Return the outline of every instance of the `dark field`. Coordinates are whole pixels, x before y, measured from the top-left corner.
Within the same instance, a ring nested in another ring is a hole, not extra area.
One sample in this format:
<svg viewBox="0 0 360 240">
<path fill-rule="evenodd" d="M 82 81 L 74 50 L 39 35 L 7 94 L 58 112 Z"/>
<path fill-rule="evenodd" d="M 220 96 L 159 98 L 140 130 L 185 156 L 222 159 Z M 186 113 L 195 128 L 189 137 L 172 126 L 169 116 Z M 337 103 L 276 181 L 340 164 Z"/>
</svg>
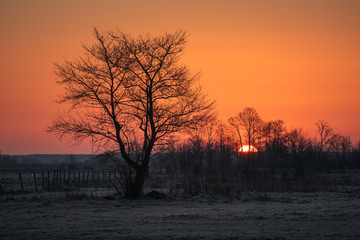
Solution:
<svg viewBox="0 0 360 240">
<path fill-rule="evenodd" d="M 7 239 L 360 239 L 360 192 L 284 193 L 244 193 L 237 198 L 227 198 L 202 195 L 186 198 L 179 197 L 175 199 L 157 200 L 150 199 L 135 201 L 130 201 L 118 199 L 112 200 L 105 200 L 99 192 L 94 191 L 86 197 L 72 193 L 59 193 L 45 196 L 38 194 L 23 196 L 10 200 L 2 200 L 0 208 L 0 239 Z"/>
<path fill-rule="evenodd" d="M 123 200 L 107 183 L 107 175 L 95 174 L 83 183 L 83 173 L 80 174 L 80 184 L 76 173 L 74 179 L 66 173 L 62 184 L 52 185 L 53 178 L 51 178 L 50 189 L 47 189 L 47 178 L 45 173 L 44 190 L 41 172 L 36 173 L 38 191 L 35 191 L 33 173 L 30 171 L 23 175 L 25 193 L 21 189 L 17 171 L 8 172 L 1 177 L 4 192 L 0 195 L 0 239 L 360 239 L 360 188 L 357 182 L 358 174 L 336 174 L 327 176 L 327 182 L 331 182 L 324 191 L 302 192 L 271 192 L 237 191 L 229 196 L 218 194 L 202 193 L 190 196 L 183 191 L 172 191 L 170 183 L 158 180 L 148 183 L 146 191 L 157 190 L 168 194 L 165 199 L 146 198 L 136 201 Z"/>
</svg>

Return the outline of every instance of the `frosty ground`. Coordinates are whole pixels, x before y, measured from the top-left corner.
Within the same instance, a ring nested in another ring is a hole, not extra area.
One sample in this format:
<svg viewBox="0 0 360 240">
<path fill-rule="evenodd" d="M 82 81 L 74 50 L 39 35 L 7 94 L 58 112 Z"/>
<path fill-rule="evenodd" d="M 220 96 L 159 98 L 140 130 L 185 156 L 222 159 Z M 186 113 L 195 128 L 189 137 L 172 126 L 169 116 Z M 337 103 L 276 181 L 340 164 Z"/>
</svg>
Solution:
<svg viewBox="0 0 360 240">
<path fill-rule="evenodd" d="M 351 191 L 304 193 L 266 193 L 244 192 L 237 197 L 229 198 L 205 195 L 200 195 L 191 197 L 177 196 L 159 200 L 149 199 L 134 201 L 119 199 L 105 199 L 95 192 L 92 196 L 87 196 L 68 193 L 59 193 L 55 196 L 50 197 L 42 194 L 1 198 L 0 207 L 0 239 L 360 239 L 360 191 Z"/>
</svg>

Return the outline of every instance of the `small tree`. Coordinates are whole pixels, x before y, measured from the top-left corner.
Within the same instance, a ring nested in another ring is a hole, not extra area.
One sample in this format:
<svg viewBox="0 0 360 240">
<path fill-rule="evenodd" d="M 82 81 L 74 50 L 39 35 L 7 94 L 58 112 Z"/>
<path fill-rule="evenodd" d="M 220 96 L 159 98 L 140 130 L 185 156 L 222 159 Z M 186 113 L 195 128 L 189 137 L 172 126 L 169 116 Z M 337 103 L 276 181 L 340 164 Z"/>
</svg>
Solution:
<svg viewBox="0 0 360 240">
<path fill-rule="evenodd" d="M 257 142 L 261 136 L 261 133 L 263 121 L 262 120 L 255 109 L 251 107 L 247 107 L 241 112 L 236 116 L 229 119 L 230 124 L 236 132 L 240 146 L 243 146 L 244 143 L 247 143 L 249 147 L 251 146 L 255 146 Z"/>
<path fill-rule="evenodd" d="M 292 154 L 294 162 L 295 171 L 296 175 L 301 175 L 303 178 L 304 176 L 303 155 L 306 147 L 308 143 L 308 140 L 303 133 L 302 129 L 294 128 L 296 129 L 294 129 L 287 133 L 287 137 L 288 147 L 290 150 Z"/>
<path fill-rule="evenodd" d="M 166 33 L 160 36 L 142 35 L 134 37 L 121 32 L 111 32 L 99 33 L 95 28 L 94 33 L 97 42 L 90 46 L 84 46 L 85 56 L 73 61 L 67 61 L 63 64 L 56 64 L 56 73 L 59 78 L 58 83 L 65 87 L 65 93 L 59 101 L 72 104 L 69 112 L 59 115 L 47 130 L 61 137 L 68 135 L 76 142 L 80 142 L 84 139 L 90 138 L 92 143 L 107 150 L 114 150 L 120 153 L 124 161 L 135 171 L 134 178 L 126 188 L 125 197 L 135 199 L 141 197 L 146 174 L 147 174 L 151 153 L 159 142 L 168 136 L 202 122 L 210 115 L 213 108 L 213 102 L 209 102 L 201 91 L 198 74 L 192 75 L 186 66 L 179 64 L 179 60 L 186 44 L 187 34 L 183 30 L 170 34 Z M 136 159 L 133 154 L 141 158 Z"/>
<path fill-rule="evenodd" d="M 319 145 L 320 143 L 319 149 L 320 153 L 322 153 L 329 148 L 330 142 L 331 142 L 331 138 L 333 134 L 333 131 L 328 122 L 322 120 L 318 120 L 320 121 L 315 122 L 317 128 L 317 132 L 319 136 Z"/>
<path fill-rule="evenodd" d="M 286 129 L 285 124 L 283 120 L 278 120 L 274 121 L 270 121 L 264 124 L 263 130 L 263 134 L 265 138 L 265 143 L 266 155 L 268 158 L 269 167 L 272 173 L 274 173 L 276 168 L 277 163 L 279 159 L 280 155 L 286 151 Z"/>
<path fill-rule="evenodd" d="M 326 157 L 328 153 L 330 150 L 330 146 L 331 140 L 333 136 L 333 130 L 327 122 L 323 120 L 318 120 L 320 121 L 315 122 L 316 128 L 317 126 L 317 131 L 319 140 L 318 147 L 319 155 L 321 166 L 325 166 L 328 172 L 329 168 L 329 164 L 327 161 Z"/>
<path fill-rule="evenodd" d="M 262 120 L 255 109 L 251 107 L 246 107 L 244 110 L 234 117 L 230 118 L 228 121 L 234 132 L 241 147 L 248 144 L 248 152 L 246 153 L 246 157 L 243 161 L 243 171 L 247 173 L 252 168 L 257 165 L 257 161 L 255 161 L 253 152 L 255 151 L 254 147 L 259 148 L 259 141 L 262 136 L 263 124 Z"/>
<path fill-rule="evenodd" d="M 359 169 L 360 167 L 360 139 L 355 145 L 353 148 L 352 157 L 352 161 L 351 163 L 353 168 L 355 168 Z"/>
<path fill-rule="evenodd" d="M 331 138 L 330 147 L 331 145 L 331 151 L 333 151 L 334 152 L 338 167 L 340 169 L 344 172 L 347 164 L 347 155 L 349 154 L 351 147 L 351 140 L 349 136 L 343 136 L 339 134 L 333 134 Z"/>
</svg>

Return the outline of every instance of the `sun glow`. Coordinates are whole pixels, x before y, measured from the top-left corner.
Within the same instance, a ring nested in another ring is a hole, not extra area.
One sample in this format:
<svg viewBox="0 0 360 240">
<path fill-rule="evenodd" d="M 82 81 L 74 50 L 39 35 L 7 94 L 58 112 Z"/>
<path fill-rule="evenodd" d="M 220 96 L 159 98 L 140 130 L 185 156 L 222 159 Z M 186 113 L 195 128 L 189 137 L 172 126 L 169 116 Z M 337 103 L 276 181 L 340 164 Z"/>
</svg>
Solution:
<svg viewBox="0 0 360 240">
<path fill-rule="evenodd" d="M 252 146 L 247 145 L 243 145 L 243 146 L 239 148 L 239 152 L 258 152 L 258 151 L 255 147 L 251 145 Z"/>
</svg>

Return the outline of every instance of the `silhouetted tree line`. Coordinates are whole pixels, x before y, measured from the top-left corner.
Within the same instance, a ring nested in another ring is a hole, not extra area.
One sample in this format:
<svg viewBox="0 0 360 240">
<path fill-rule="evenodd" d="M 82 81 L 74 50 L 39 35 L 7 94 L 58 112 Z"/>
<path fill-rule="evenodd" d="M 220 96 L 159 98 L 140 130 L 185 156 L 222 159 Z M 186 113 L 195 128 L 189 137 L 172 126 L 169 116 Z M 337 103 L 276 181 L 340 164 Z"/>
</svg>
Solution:
<svg viewBox="0 0 360 240">
<path fill-rule="evenodd" d="M 17 165 L 18 163 L 15 157 L 8 155 L 2 154 L 1 150 L 0 152 L 0 167 L 4 167 L 13 166 Z"/>
<path fill-rule="evenodd" d="M 220 174 L 245 174 L 257 172 L 265 172 L 274 174 L 286 171 L 294 176 L 304 177 L 307 172 L 318 173 L 344 172 L 348 170 L 360 168 L 360 140 L 356 145 L 352 144 L 350 137 L 336 133 L 326 121 L 320 120 L 315 123 L 317 137 L 311 138 L 304 133 L 302 128 L 287 129 L 283 120 L 265 121 L 261 119 L 254 108 L 245 108 L 241 113 L 225 122 L 214 118 L 208 121 L 203 125 L 189 131 L 189 137 L 185 140 L 174 141 L 162 150 L 162 154 L 159 155 L 160 167 L 168 174 L 176 174 L 176 173 L 197 175 Z M 255 147 L 247 152 L 238 151 L 246 145 Z"/>
<path fill-rule="evenodd" d="M 2 154 L 0 150 L 0 169 L 8 170 L 15 169 L 22 169 L 26 170 L 30 169 L 43 170 L 53 169 L 70 170 L 99 170 L 99 161 L 89 155 L 88 159 L 82 160 L 77 160 L 75 155 L 69 155 L 61 159 L 55 159 L 51 156 L 48 157 L 45 162 L 41 160 L 45 158 L 43 156 L 40 160 L 37 156 L 27 155 L 19 157 L 19 155 L 12 155 Z"/>
</svg>

